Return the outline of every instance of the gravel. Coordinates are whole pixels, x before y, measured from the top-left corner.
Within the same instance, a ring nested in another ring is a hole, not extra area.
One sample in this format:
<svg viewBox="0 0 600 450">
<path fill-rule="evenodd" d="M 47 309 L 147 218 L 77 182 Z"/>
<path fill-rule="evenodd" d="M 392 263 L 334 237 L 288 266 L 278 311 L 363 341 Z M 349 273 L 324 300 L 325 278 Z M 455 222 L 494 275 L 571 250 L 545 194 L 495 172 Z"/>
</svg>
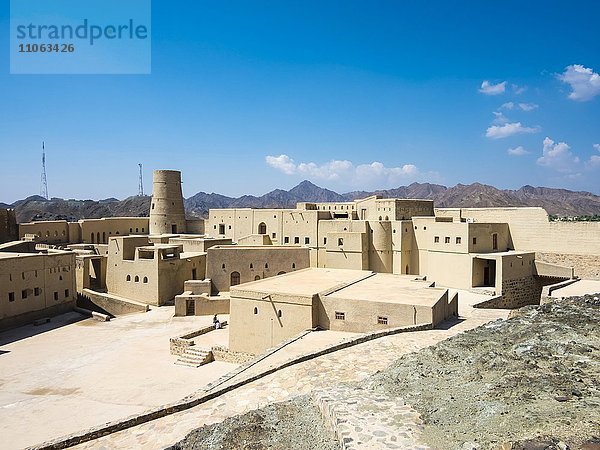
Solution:
<svg viewBox="0 0 600 450">
<path fill-rule="evenodd" d="M 317 450 L 336 450 L 340 448 L 331 429 L 324 426 L 319 410 L 306 395 L 286 402 L 273 404 L 246 414 L 229 418 L 220 423 L 205 426 L 193 431 L 181 441 L 167 450 L 222 450 L 237 449 L 252 450 L 275 449 L 298 450 L 312 449 Z"/>
<path fill-rule="evenodd" d="M 526 307 L 516 311 L 509 320 L 498 320 L 402 358 L 386 370 L 365 381 L 366 387 L 403 399 L 419 411 L 425 422 L 424 440 L 434 449 L 558 449 L 575 448 L 600 449 L 600 335 L 599 331 L 600 311 L 599 295 L 566 299 L 545 305 Z"/>
</svg>

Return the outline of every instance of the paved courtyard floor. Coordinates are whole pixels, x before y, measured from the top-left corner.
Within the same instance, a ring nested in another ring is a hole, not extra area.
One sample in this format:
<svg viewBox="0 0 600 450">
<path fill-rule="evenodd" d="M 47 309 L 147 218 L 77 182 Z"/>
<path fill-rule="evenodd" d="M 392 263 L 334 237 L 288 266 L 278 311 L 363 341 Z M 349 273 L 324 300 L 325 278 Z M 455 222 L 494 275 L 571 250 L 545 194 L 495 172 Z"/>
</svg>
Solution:
<svg viewBox="0 0 600 450">
<path fill-rule="evenodd" d="M 552 293 L 552 297 L 559 297 L 580 296 L 588 294 L 595 294 L 600 293 L 600 281 L 596 280 L 581 280 L 562 288 L 554 290 Z"/>
<path fill-rule="evenodd" d="M 40 326 L 30 325 L 0 333 L 0 447 L 4 449 L 21 448 L 140 412 L 182 398 L 237 367 L 232 364 L 217 361 L 197 369 L 174 365 L 176 357 L 170 354 L 169 338 L 179 334 L 212 324 L 212 317 L 173 317 L 175 307 L 160 307 L 145 313 L 121 316 L 108 322 L 87 319 L 74 312 L 52 318 L 51 323 Z M 195 340 L 199 346 L 228 345 L 228 328 L 204 334 Z M 224 314 L 221 320 L 229 320 Z"/>
<path fill-rule="evenodd" d="M 250 383 L 191 409 L 159 419 L 89 442 L 81 444 L 75 448 L 89 448 L 102 449 L 125 448 L 160 449 L 179 441 L 192 430 L 204 425 L 219 422 L 230 416 L 242 414 L 270 403 L 284 401 L 299 395 L 311 393 L 316 390 L 332 388 L 342 383 L 360 381 L 384 368 L 403 355 L 434 344 L 458 333 L 478 326 L 493 320 L 508 317 L 509 310 L 494 310 L 476 309 L 471 306 L 488 298 L 480 295 L 461 291 L 459 299 L 459 311 L 461 318 L 434 330 L 405 333 L 381 338 L 348 348 L 292 366 Z M 251 369 L 253 374 L 274 364 L 275 358 L 280 361 L 287 356 L 297 355 L 314 348 L 314 342 L 328 343 L 339 336 L 328 335 L 328 332 L 315 332 L 291 344 L 283 351 L 274 355 L 271 361 L 269 357 Z M 238 377 L 248 377 L 248 373 L 241 373 Z"/>
</svg>

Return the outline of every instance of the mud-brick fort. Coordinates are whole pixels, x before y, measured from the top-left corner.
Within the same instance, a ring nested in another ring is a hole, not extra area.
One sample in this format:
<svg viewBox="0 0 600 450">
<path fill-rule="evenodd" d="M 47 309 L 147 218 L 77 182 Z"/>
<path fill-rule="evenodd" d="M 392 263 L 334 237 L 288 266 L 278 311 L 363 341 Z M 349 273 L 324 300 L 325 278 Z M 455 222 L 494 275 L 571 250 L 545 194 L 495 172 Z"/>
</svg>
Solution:
<svg viewBox="0 0 600 450">
<path fill-rule="evenodd" d="M 436 208 L 431 200 L 389 199 L 375 196 L 344 203 L 298 203 L 294 209 L 211 209 L 206 220 L 185 218 L 180 171 L 156 170 L 154 174 L 152 199 L 148 218 L 111 218 L 15 224 L 14 211 L 0 211 L 0 323 L 3 329 L 69 309 L 83 301 L 115 314 L 174 304 L 176 316 L 230 314 L 230 350 L 256 354 L 304 330 L 316 327 L 342 331 L 364 332 L 426 322 L 434 325 L 457 313 L 458 289 L 473 290 L 490 295 L 482 306 L 493 308 L 513 308 L 538 303 L 544 286 L 576 278 L 600 279 L 600 223 L 550 222 L 543 208 Z"/>
</svg>

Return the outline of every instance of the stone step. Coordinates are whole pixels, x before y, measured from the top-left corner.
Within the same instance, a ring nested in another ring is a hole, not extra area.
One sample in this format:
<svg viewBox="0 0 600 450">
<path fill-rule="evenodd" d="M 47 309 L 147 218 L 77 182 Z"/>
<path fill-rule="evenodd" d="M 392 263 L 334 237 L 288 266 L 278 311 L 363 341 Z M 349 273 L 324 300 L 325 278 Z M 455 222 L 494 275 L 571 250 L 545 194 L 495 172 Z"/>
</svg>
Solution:
<svg viewBox="0 0 600 450">
<path fill-rule="evenodd" d="M 177 359 L 184 361 L 197 363 L 201 363 L 205 361 L 206 357 L 199 357 L 187 355 L 182 355 Z"/>
<path fill-rule="evenodd" d="M 197 368 L 212 361 L 214 359 L 211 351 L 197 348 L 187 348 L 183 354 L 179 355 L 178 359 L 176 360 L 175 364 L 184 366 L 193 367 Z"/>
<path fill-rule="evenodd" d="M 373 390 L 343 385 L 329 390 L 313 392 L 312 398 L 321 412 L 323 419 L 333 430 L 342 449 L 346 450 L 363 449 L 401 449 L 424 450 L 429 448 L 419 440 L 423 427 L 421 417 L 414 409 L 397 398 L 391 400 L 382 394 Z"/>
<path fill-rule="evenodd" d="M 210 353 L 210 350 L 206 350 L 189 348 L 185 350 L 184 354 L 197 355 L 205 356 Z"/>
<path fill-rule="evenodd" d="M 175 363 L 175 365 L 185 366 L 187 367 L 191 367 L 195 368 L 200 367 L 201 364 L 195 363 L 191 363 L 181 360 L 178 359 Z"/>
</svg>

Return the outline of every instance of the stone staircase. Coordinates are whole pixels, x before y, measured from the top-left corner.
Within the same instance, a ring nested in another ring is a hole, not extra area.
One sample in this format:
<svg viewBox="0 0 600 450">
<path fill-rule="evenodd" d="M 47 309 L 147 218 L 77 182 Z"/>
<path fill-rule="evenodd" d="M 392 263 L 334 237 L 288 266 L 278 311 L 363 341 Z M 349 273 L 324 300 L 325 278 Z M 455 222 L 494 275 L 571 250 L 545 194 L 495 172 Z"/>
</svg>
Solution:
<svg viewBox="0 0 600 450">
<path fill-rule="evenodd" d="M 196 368 L 200 366 L 211 362 L 214 360 L 212 351 L 194 347 L 189 347 L 179 356 L 175 363 L 177 365 L 179 365 Z"/>
<path fill-rule="evenodd" d="M 380 450 L 384 449 L 429 450 L 420 440 L 423 424 L 419 414 L 400 399 L 390 399 L 380 393 L 367 389 L 343 385 L 339 385 L 335 388 L 324 391 L 313 392 L 312 399 L 320 410 L 323 418 L 330 428 L 332 428 L 343 450 Z"/>
</svg>

